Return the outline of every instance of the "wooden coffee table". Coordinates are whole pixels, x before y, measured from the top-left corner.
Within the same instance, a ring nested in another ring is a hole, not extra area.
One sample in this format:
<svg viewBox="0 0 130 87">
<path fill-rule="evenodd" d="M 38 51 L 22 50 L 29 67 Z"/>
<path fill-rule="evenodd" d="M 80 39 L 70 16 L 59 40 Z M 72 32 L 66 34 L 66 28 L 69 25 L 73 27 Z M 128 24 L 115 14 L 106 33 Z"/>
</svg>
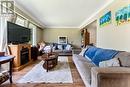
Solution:
<svg viewBox="0 0 130 87">
<path fill-rule="evenodd" d="M 43 65 L 43 68 L 46 69 L 47 73 L 48 71 L 49 70 L 53 68 L 57 65 L 58 59 L 58 53 L 50 52 L 52 53 L 46 53 L 42 55 L 42 60 L 44 60 L 45 61 Z"/>
</svg>

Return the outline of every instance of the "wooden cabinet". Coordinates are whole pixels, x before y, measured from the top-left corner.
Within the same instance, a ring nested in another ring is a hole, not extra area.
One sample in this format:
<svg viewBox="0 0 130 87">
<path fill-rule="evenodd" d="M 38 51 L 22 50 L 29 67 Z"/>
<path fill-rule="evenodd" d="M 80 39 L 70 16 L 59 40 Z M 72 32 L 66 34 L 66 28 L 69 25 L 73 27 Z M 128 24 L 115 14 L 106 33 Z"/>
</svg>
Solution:
<svg viewBox="0 0 130 87">
<path fill-rule="evenodd" d="M 82 40 L 81 41 L 82 47 L 86 47 L 86 44 L 87 46 L 90 42 L 90 35 L 88 31 L 87 33 L 87 29 L 82 29 L 81 32 Z"/>
<path fill-rule="evenodd" d="M 29 44 L 19 44 L 17 45 L 9 45 L 8 44 L 11 55 L 14 55 L 15 57 L 13 63 L 13 69 L 14 71 L 18 71 L 22 69 L 26 66 L 32 62 L 31 55 L 31 45 Z"/>
</svg>

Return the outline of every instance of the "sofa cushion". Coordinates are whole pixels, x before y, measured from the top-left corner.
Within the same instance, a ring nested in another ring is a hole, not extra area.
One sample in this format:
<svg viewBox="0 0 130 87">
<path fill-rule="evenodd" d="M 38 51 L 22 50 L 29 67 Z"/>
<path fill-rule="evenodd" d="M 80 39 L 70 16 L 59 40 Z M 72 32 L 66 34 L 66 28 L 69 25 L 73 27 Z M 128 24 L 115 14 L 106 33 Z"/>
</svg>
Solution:
<svg viewBox="0 0 130 87">
<path fill-rule="evenodd" d="M 115 50 L 106 49 L 98 48 L 92 60 L 92 61 L 95 65 L 99 66 L 99 62 L 111 59 L 119 52 Z"/>
<path fill-rule="evenodd" d="M 121 66 L 125 66 L 130 67 L 130 52 L 120 52 L 114 57 L 116 57 L 120 59 Z"/>
<path fill-rule="evenodd" d="M 99 65 L 99 67 L 107 67 L 120 66 L 120 63 L 119 58 L 114 58 L 112 59 L 100 62 Z"/>
<path fill-rule="evenodd" d="M 87 62 L 84 62 L 78 61 L 78 67 L 81 69 L 78 69 L 79 72 L 82 78 L 89 83 L 90 83 L 91 79 L 91 66 L 89 66 Z"/>
<path fill-rule="evenodd" d="M 57 52 L 58 53 L 62 52 L 62 50 L 58 50 L 60 49 L 56 50 L 53 50 L 53 52 Z"/>
<path fill-rule="evenodd" d="M 71 50 L 62 50 L 63 53 L 71 53 L 73 51 Z"/>
<path fill-rule="evenodd" d="M 90 84 L 91 82 L 91 68 L 93 67 L 97 67 L 88 60 L 84 57 L 80 55 L 74 54 L 73 55 L 73 60 L 82 78 L 85 84 L 88 83 Z"/>
</svg>

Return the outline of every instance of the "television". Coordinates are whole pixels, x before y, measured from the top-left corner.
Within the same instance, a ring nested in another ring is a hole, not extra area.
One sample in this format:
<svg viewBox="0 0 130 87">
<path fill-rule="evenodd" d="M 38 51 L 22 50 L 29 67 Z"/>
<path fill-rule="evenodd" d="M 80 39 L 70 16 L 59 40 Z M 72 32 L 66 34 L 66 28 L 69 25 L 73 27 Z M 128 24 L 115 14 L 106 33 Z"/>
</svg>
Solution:
<svg viewBox="0 0 130 87">
<path fill-rule="evenodd" d="M 7 37 L 8 43 L 17 44 L 28 43 L 30 41 L 31 35 L 31 29 L 18 25 L 11 22 L 7 22 Z"/>
</svg>

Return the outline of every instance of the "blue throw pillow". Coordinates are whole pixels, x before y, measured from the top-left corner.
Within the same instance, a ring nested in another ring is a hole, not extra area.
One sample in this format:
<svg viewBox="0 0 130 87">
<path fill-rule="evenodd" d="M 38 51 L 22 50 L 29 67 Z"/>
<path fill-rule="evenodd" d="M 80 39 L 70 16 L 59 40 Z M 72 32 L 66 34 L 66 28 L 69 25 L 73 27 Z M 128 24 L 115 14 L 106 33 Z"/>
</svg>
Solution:
<svg viewBox="0 0 130 87">
<path fill-rule="evenodd" d="M 63 44 L 63 49 L 65 50 L 67 45 L 68 44 Z"/>
<path fill-rule="evenodd" d="M 58 48 L 58 44 L 55 44 L 55 50 L 59 49 Z"/>
<path fill-rule="evenodd" d="M 96 52 L 94 56 L 93 57 L 92 61 L 95 65 L 99 66 L 99 62 L 111 59 L 119 52 L 115 50 L 104 49 L 100 48 L 96 51 Z"/>
<path fill-rule="evenodd" d="M 92 47 L 94 46 L 90 47 L 85 51 L 84 56 L 85 57 L 86 56 L 90 58 L 92 60 L 93 57 L 98 49 L 97 47 Z"/>
</svg>

